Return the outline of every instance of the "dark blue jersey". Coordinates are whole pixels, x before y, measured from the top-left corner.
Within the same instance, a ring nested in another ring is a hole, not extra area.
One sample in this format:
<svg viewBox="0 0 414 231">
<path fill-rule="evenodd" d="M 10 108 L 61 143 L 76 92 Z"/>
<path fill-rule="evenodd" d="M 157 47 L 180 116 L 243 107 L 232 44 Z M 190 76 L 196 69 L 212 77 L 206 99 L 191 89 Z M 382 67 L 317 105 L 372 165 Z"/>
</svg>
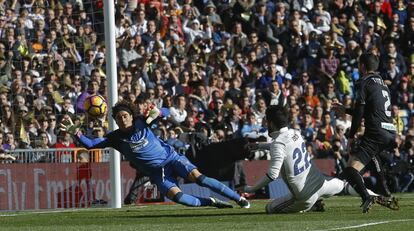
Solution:
<svg viewBox="0 0 414 231">
<path fill-rule="evenodd" d="M 131 162 L 141 171 L 150 175 L 158 169 L 166 164 L 177 154 L 172 146 L 169 145 L 156 137 L 152 131 L 142 119 L 136 118 L 134 121 L 134 129 L 129 132 L 123 132 L 118 129 L 107 134 L 105 138 L 90 139 L 82 134 L 79 138 L 80 142 L 88 149 L 95 148 L 100 148 L 111 147 L 117 150 L 126 157 L 127 160 Z"/>
</svg>

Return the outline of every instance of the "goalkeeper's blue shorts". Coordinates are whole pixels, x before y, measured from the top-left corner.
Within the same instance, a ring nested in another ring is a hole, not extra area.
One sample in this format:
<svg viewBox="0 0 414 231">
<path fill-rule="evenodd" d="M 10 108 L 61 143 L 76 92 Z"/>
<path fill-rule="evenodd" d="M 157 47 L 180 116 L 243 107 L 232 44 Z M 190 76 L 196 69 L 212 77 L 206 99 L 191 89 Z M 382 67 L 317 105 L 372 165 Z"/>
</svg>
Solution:
<svg viewBox="0 0 414 231">
<path fill-rule="evenodd" d="M 178 187 L 177 182 L 177 175 L 187 180 L 189 173 L 193 170 L 198 168 L 188 160 L 185 156 L 176 154 L 174 158 L 162 168 L 150 175 L 151 183 L 156 184 L 158 188 L 162 194 L 167 195 L 168 190 L 174 187 Z"/>
</svg>

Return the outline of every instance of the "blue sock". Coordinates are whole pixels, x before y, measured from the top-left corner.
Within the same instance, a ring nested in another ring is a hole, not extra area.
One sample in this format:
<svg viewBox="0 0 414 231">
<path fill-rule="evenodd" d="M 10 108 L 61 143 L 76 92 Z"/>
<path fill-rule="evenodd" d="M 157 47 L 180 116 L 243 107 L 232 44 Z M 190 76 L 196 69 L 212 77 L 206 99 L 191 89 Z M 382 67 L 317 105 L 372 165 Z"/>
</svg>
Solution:
<svg viewBox="0 0 414 231">
<path fill-rule="evenodd" d="M 231 199 L 237 202 L 240 200 L 240 195 L 239 195 L 228 187 L 222 183 L 213 178 L 207 177 L 205 175 L 201 175 L 198 179 L 197 177 L 197 184 L 203 187 L 206 187 L 219 194 L 226 197 Z"/>
<path fill-rule="evenodd" d="M 179 192 L 174 196 L 173 201 L 180 204 L 188 206 L 196 207 L 205 206 L 209 206 L 213 203 L 212 202 L 210 198 L 201 198 L 187 194 L 182 193 L 184 192 Z"/>
</svg>

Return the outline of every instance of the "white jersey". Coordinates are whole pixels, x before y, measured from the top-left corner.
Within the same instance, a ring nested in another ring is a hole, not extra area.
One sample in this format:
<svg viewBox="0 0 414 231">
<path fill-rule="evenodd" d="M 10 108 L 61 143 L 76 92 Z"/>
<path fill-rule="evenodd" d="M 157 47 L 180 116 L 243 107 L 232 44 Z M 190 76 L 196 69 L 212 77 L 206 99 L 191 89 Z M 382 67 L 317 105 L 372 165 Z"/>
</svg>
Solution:
<svg viewBox="0 0 414 231">
<path fill-rule="evenodd" d="M 271 163 L 268 172 L 268 177 L 271 179 L 276 179 L 280 174 L 288 186 L 289 189 L 296 199 L 308 198 L 320 189 L 324 183 L 325 177 L 321 174 L 317 168 L 312 165 L 310 158 L 307 152 L 305 143 L 299 131 L 285 127 L 279 131 L 271 133 L 270 136 L 274 139 L 270 146 Z"/>
</svg>

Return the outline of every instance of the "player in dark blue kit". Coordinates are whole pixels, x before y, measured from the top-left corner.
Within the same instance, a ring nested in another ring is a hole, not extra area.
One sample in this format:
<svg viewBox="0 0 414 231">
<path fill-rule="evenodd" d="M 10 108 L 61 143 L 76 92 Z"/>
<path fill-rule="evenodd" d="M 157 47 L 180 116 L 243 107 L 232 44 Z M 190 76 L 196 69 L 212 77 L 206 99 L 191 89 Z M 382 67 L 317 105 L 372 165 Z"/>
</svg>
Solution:
<svg viewBox="0 0 414 231">
<path fill-rule="evenodd" d="M 161 140 L 154 135 L 149 126 L 152 121 L 162 114 L 162 110 L 155 108 L 151 109 L 147 118 L 142 117 L 134 117 L 134 106 L 127 102 L 118 102 L 112 109 L 112 114 L 119 128 L 109 133 L 103 138 L 90 139 L 84 135 L 75 127 L 71 121 L 61 125 L 62 129 L 76 136 L 87 149 L 112 147 L 124 155 L 128 161 L 132 162 L 136 169 L 144 173 L 150 177 L 151 182 L 157 185 L 161 192 L 174 202 L 189 206 L 211 206 L 219 208 L 232 208 L 231 204 L 219 200 L 215 198 L 201 198 L 183 193 L 178 186 L 175 177 L 180 176 L 201 186 L 206 187 L 219 194 L 227 197 L 233 200 L 242 208 L 249 208 L 250 204 L 247 200 L 217 180 L 206 176 L 200 173 L 194 165 L 184 156 L 177 153 L 174 148 Z"/>
<path fill-rule="evenodd" d="M 378 68 L 379 62 L 377 55 L 366 53 L 360 56 L 359 61 L 359 70 L 363 76 L 357 83 L 356 95 L 354 108 L 352 112 L 352 123 L 349 135 L 348 144 L 350 152 L 350 157 L 348 163 L 348 167 L 343 171 L 343 176 L 358 193 L 361 197 L 363 202 L 361 206 L 364 214 L 368 211 L 375 202 L 392 209 L 398 209 L 399 207 L 395 198 L 391 197 L 385 181 L 381 181 L 384 193 L 389 198 L 381 197 L 377 197 L 369 195 L 360 172 L 371 162 L 375 163 L 377 172 L 383 175 L 381 167 L 377 162 L 378 154 L 385 150 L 395 148 L 395 139 L 396 129 L 392 121 L 390 108 L 391 104 L 390 93 L 388 88 L 379 75 L 375 72 Z M 365 129 L 364 135 L 358 138 L 358 142 L 355 141 L 357 132 L 361 124 L 363 118 L 364 119 Z M 334 105 L 336 108 L 340 105 Z"/>
</svg>

